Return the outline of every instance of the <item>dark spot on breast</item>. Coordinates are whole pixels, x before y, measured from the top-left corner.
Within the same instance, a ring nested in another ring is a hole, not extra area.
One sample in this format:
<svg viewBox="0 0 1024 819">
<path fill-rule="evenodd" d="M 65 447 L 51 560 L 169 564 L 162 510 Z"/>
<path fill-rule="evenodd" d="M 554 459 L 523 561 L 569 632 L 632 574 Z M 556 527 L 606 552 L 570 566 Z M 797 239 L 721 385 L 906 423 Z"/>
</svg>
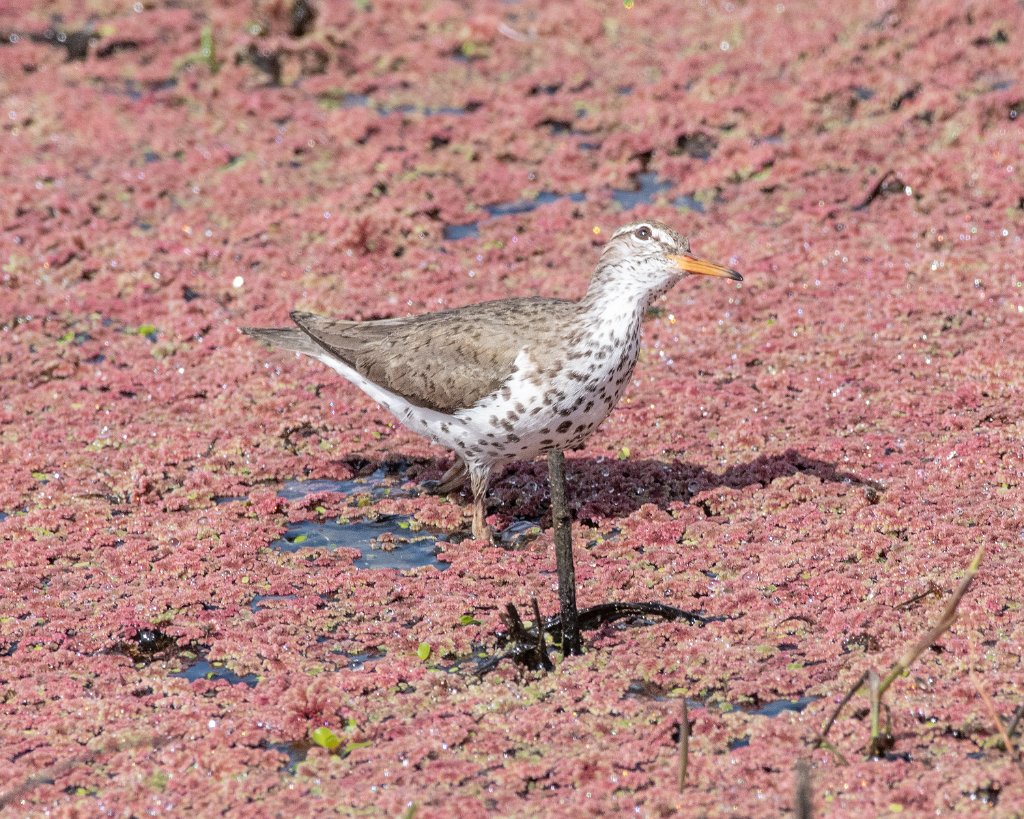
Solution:
<svg viewBox="0 0 1024 819">
<path fill-rule="evenodd" d="M 568 420 L 561 422 L 557 428 L 557 432 L 562 433 L 567 432 L 572 426 L 572 422 Z"/>
</svg>

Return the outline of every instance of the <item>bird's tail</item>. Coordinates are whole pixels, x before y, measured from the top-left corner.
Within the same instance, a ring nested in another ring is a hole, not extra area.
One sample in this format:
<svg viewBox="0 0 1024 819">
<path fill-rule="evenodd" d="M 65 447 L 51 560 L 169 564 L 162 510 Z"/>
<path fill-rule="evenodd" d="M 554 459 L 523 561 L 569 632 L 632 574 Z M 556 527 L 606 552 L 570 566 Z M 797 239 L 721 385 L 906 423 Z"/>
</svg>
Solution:
<svg viewBox="0 0 1024 819">
<path fill-rule="evenodd" d="M 322 348 L 301 330 L 294 328 L 264 328 L 242 327 L 242 332 L 264 342 L 276 347 L 313 356 L 317 356 L 323 352 Z"/>
</svg>

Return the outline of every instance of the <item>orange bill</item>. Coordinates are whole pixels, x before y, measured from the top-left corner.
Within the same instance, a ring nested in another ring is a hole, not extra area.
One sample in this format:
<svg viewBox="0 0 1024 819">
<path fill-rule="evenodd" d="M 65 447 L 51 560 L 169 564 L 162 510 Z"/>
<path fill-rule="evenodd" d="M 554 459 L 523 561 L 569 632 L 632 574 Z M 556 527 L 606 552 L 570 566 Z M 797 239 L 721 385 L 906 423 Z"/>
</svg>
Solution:
<svg viewBox="0 0 1024 819">
<path fill-rule="evenodd" d="M 682 270 L 688 273 L 728 278 L 737 281 L 743 281 L 742 277 L 738 272 L 723 266 L 687 255 L 672 255 L 668 257 Z"/>
</svg>

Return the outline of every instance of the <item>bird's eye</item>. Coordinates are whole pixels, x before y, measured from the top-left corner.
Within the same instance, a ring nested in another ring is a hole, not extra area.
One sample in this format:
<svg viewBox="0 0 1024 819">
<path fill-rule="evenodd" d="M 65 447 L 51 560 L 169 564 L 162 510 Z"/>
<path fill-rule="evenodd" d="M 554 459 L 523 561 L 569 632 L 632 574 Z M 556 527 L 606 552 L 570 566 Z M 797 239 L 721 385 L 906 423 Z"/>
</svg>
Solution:
<svg viewBox="0 0 1024 819">
<path fill-rule="evenodd" d="M 645 226 L 640 226 L 634 233 L 635 237 L 641 240 L 648 240 L 652 237 L 652 233 L 649 227 Z"/>
</svg>

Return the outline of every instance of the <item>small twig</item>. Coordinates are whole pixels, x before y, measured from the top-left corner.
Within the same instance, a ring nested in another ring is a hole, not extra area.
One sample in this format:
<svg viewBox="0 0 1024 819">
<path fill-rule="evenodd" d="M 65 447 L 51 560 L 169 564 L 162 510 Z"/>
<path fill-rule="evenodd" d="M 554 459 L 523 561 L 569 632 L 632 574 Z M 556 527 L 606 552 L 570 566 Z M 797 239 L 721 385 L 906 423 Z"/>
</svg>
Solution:
<svg viewBox="0 0 1024 819">
<path fill-rule="evenodd" d="M 1024 703 L 1023 703 L 1017 707 L 1011 720 L 1007 726 L 1006 731 L 1009 737 L 1013 737 L 1019 724 L 1024 716 Z"/>
<path fill-rule="evenodd" d="M 506 606 L 507 620 L 510 633 L 514 639 L 520 639 L 522 634 L 526 633 L 525 626 L 514 604 L 508 603 Z"/>
<path fill-rule="evenodd" d="M 881 680 L 877 672 L 873 669 L 868 671 L 868 677 L 867 681 L 868 685 L 870 708 L 870 734 L 873 747 L 878 739 L 881 731 L 880 725 L 881 685 Z"/>
<path fill-rule="evenodd" d="M 795 767 L 795 800 L 794 813 L 795 819 L 811 819 L 813 812 L 812 788 L 810 766 L 806 759 L 801 758 L 797 760 Z"/>
<path fill-rule="evenodd" d="M 688 715 L 688 705 L 684 696 L 682 700 L 681 721 L 680 720 L 678 751 L 678 789 L 681 794 L 685 787 L 687 778 L 689 758 L 689 745 L 690 731 Z"/>
<path fill-rule="evenodd" d="M 546 670 L 553 670 L 554 666 L 548 654 L 545 636 L 546 632 L 544 626 L 544 622 L 541 616 L 538 602 L 536 597 L 532 597 L 532 605 L 534 616 L 534 624 L 537 634 L 537 639 L 536 650 L 541 663 Z"/>
<path fill-rule="evenodd" d="M 861 202 L 852 208 L 853 211 L 858 211 L 866 209 L 877 198 L 885 194 L 899 191 L 905 189 L 905 185 L 898 177 L 893 170 L 889 170 L 882 175 Z"/>
<path fill-rule="evenodd" d="M 817 737 L 814 744 L 820 746 L 824 747 L 825 743 L 825 739 L 827 735 L 836 721 L 843 708 L 848 704 L 853 697 L 867 681 L 869 672 L 865 670 L 839 703 L 824 724 Z"/>
<path fill-rule="evenodd" d="M 924 592 L 914 596 L 903 602 L 896 605 L 897 609 L 903 611 L 908 610 L 917 604 L 931 596 L 941 596 L 941 590 L 933 582 L 929 582 L 928 587 Z"/>
<path fill-rule="evenodd" d="M 661 603 L 647 602 L 611 602 L 594 605 L 578 611 L 579 629 L 588 630 L 628 617 L 656 617 L 668 620 L 685 620 L 691 625 L 702 626 L 714 618 L 705 618 L 700 615 Z M 553 631 L 561 628 L 561 617 L 557 616 L 549 619 L 548 628 Z"/>
<path fill-rule="evenodd" d="M 838 763 L 844 766 L 848 765 L 848 762 L 846 758 L 834 744 L 825 739 L 821 739 L 817 741 L 816 747 L 819 747 L 832 753 Z"/>
<path fill-rule="evenodd" d="M 868 682 L 871 686 L 870 696 L 871 706 L 871 741 L 869 747 L 870 753 L 875 754 L 880 748 L 881 727 L 880 720 L 881 700 L 889 686 L 907 671 L 920 655 L 950 628 L 955 621 L 959 605 L 979 569 L 984 553 L 984 545 L 978 550 L 968 567 L 964 577 L 951 597 L 938 621 L 916 643 L 909 647 L 890 669 L 884 679 L 880 679 L 874 670 L 865 671 L 856 681 L 826 721 L 814 742 L 815 746 L 826 747 L 825 739 L 843 709 L 857 692 Z"/>
<path fill-rule="evenodd" d="M 890 708 L 882 703 L 882 696 L 881 681 L 878 674 L 873 669 L 868 672 L 868 682 L 870 705 L 870 739 L 868 747 L 868 756 L 880 758 L 891 749 L 894 743 L 892 732 L 892 720 Z M 883 706 L 886 711 L 886 726 L 883 731 L 881 724 L 881 713 Z"/>
<path fill-rule="evenodd" d="M 938 622 L 915 644 L 908 649 L 893 666 L 882 681 L 879 691 L 879 698 L 883 695 L 893 681 L 904 674 L 918 657 L 949 629 L 955 621 L 958 607 L 978 570 L 984 553 L 984 546 L 980 546 L 968 567 L 964 577 L 949 601 Z"/>
<path fill-rule="evenodd" d="M 1003 741 L 1004 747 L 1007 751 L 1015 760 L 1017 759 L 1015 749 L 1008 733 L 1003 725 L 996 708 L 991 698 L 971 671 L 969 677 L 972 683 L 978 692 L 987 710 Z"/>
</svg>

